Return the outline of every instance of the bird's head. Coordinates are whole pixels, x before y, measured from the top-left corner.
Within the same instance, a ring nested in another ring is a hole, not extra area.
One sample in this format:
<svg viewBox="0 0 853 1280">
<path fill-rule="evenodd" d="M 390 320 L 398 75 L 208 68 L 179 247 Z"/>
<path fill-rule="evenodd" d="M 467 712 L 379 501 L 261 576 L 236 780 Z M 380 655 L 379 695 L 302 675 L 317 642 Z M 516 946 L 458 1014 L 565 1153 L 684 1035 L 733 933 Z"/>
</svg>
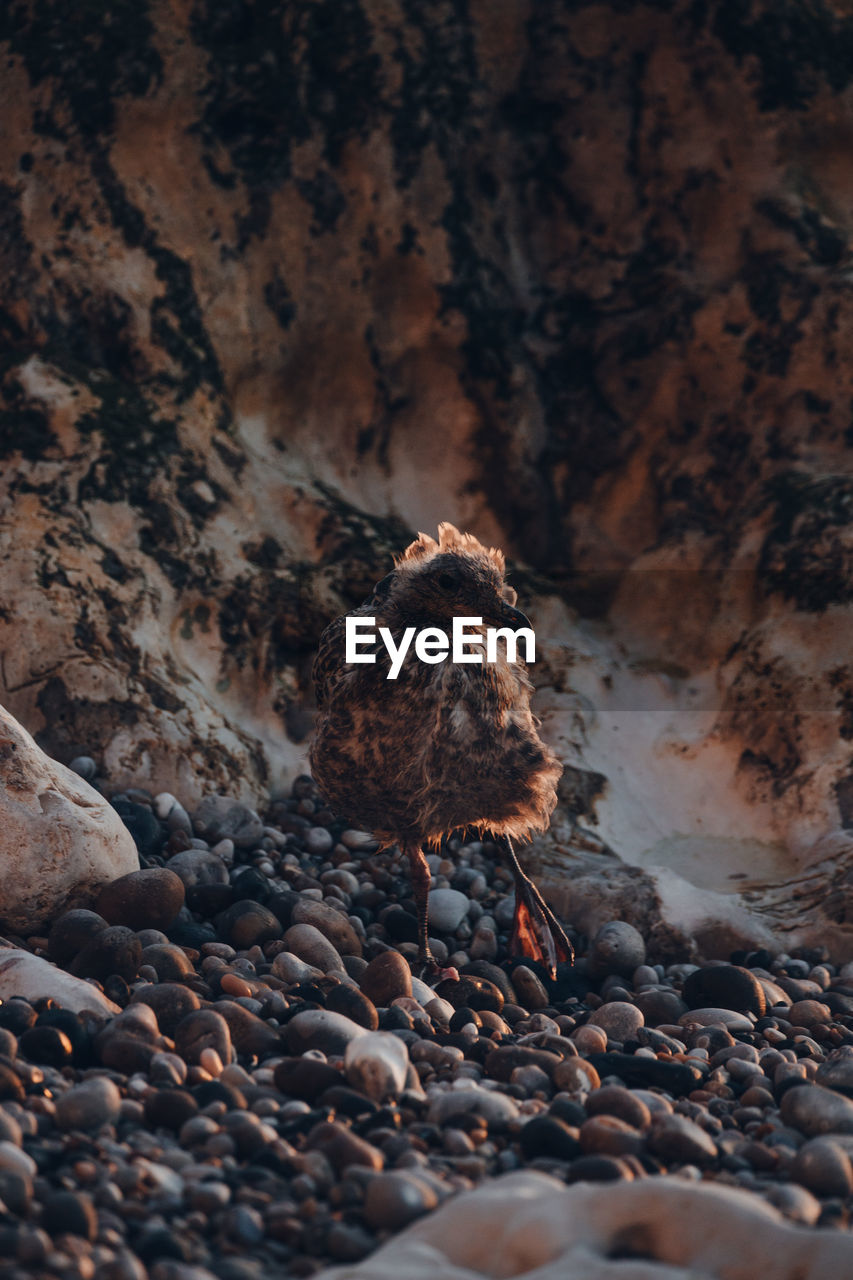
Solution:
<svg viewBox="0 0 853 1280">
<path fill-rule="evenodd" d="M 514 608 L 517 593 L 504 582 L 505 563 L 503 553 L 496 548 L 487 548 L 472 535 L 460 533 L 452 524 L 441 523 L 438 542 L 422 532 L 397 561 L 395 569 L 378 585 L 374 594 L 385 607 L 398 614 L 401 619 L 424 625 L 448 626 L 454 616 L 481 616 L 485 625 L 517 628 L 531 626 L 524 613 Z"/>
</svg>

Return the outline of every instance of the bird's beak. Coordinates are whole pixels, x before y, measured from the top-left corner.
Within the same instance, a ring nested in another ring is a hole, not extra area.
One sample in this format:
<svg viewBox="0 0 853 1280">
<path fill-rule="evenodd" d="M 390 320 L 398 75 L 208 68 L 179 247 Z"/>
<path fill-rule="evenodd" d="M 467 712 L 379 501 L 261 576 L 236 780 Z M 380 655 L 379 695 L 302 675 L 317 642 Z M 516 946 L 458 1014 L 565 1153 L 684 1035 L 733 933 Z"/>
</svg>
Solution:
<svg viewBox="0 0 853 1280">
<path fill-rule="evenodd" d="M 510 626 L 516 630 L 522 627 L 532 629 L 530 621 L 524 613 L 504 602 L 500 601 L 491 616 L 489 620 L 503 626 Z"/>
</svg>

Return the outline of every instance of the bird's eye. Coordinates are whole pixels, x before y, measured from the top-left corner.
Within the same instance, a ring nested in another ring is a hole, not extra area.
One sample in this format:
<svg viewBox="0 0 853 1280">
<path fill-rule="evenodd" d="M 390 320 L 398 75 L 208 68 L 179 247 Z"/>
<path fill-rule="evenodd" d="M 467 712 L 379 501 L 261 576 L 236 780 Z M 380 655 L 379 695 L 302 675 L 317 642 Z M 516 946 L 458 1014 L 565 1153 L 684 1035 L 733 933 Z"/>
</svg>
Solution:
<svg viewBox="0 0 853 1280">
<path fill-rule="evenodd" d="M 457 585 L 457 580 L 455 575 L 449 572 L 443 572 L 438 575 L 437 582 L 443 591 L 450 591 L 455 589 Z"/>
</svg>

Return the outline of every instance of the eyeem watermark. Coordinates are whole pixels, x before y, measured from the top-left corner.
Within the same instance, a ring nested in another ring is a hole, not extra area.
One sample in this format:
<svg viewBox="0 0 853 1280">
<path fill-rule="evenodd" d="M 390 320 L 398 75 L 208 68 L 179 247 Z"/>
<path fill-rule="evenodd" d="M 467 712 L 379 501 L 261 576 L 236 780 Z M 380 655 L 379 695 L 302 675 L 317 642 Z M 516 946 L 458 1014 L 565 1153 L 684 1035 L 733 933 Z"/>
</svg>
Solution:
<svg viewBox="0 0 853 1280">
<path fill-rule="evenodd" d="M 519 641 L 524 643 L 524 662 L 535 662 L 535 635 L 531 628 L 521 627 L 517 629 L 487 627 L 485 635 L 476 631 L 465 631 L 466 627 L 481 627 L 483 618 L 474 616 L 459 616 L 453 618 L 452 637 L 439 627 L 426 627 L 418 631 L 414 626 L 406 627 L 398 645 L 388 627 L 378 627 L 378 633 L 391 659 L 391 664 L 386 678 L 396 680 L 414 638 L 414 651 L 420 662 L 437 664 L 448 659 L 455 663 L 496 663 L 498 659 L 498 639 L 506 641 L 508 661 L 516 663 Z M 347 616 L 345 626 L 345 658 L 348 663 L 376 663 L 376 654 L 359 651 L 366 646 L 376 644 L 375 617 Z M 485 647 L 485 653 L 469 651 L 468 646 Z"/>
</svg>

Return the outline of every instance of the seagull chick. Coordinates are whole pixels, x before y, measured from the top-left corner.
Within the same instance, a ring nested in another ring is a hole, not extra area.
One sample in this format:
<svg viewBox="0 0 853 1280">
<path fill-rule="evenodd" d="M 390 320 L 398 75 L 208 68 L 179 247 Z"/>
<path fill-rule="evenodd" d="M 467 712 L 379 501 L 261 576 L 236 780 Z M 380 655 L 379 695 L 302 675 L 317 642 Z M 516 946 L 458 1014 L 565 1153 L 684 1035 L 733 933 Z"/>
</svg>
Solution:
<svg viewBox="0 0 853 1280">
<path fill-rule="evenodd" d="M 563 766 L 539 738 L 530 706 L 532 687 L 523 661 L 509 662 L 502 641 L 494 662 L 424 662 L 410 645 L 395 680 L 388 678 L 392 660 L 386 645 L 374 644 L 375 661 L 346 662 L 346 616 L 341 616 L 324 631 L 313 670 L 319 714 L 310 754 L 311 771 L 333 808 L 372 832 L 386 848 L 398 843 L 408 856 L 417 908 L 420 962 L 433 973 L 437 968 L 428 946 L 428 896 L 431 876 L 422 845 L 436 847 L 451 831 L 467 827 L 490 833 L 503 845 L 516 883 L 516 905 L 511 950 L 542 962 L 553 978 L 558 960 L 572 961 L 574 952 L 561 926 L 516 858 L 512 841 L 546 829 L 557 799 L 555 788 Z M 531 623 L 515 606 L 516 592 L 504 582 L 504 554 L 442 522 L 438 541 L 420 532 L 368 599 L 348 616 L 375 619 L 375 629 L 388 628 L 398 653 L 407 628 L 452 630 L 454 617 L 482 617 L 482 626 L 466 625 L 466 631 L 484 633 L 488 627 L 518 629 Z M 369 653 L 363 634 L 360 653 Z M 483 648 L 467 650 L 485 656 Z"/>
</svg>

